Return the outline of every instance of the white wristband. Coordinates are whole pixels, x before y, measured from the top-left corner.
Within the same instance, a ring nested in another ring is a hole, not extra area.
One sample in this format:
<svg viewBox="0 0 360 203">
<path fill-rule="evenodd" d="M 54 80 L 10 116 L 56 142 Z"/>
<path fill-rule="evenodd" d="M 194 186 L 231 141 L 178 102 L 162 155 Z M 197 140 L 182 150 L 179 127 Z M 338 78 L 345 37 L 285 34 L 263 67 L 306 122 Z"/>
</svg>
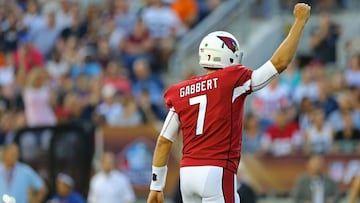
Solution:
<svg viewBox="0 0 360 203">
<path fill-rule="evenodd" d="M 162 191 L 165 185 L 167 172 L 167 166 L 159 167 L 152 166 L 152 180 L 150 186 L 150 190 L 158 191 Z"/>
</svg>

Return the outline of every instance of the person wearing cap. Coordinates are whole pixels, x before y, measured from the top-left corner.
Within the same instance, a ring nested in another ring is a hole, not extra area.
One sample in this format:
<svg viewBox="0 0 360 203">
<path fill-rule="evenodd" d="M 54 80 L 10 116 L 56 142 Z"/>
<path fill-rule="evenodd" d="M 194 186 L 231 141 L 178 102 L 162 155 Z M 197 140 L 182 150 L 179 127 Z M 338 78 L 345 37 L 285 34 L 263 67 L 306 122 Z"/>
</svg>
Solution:
<svg viewBox="0 0 360 203">
<path fill-rule="evenodd" d="M 74 188 L 74 181 L 71 176 L 68 175 L 64 173 L 59 173 L 57 177 L 56 184 L 56 194 L 47 202 L 50 203 L 84 203 L 86 202 L 82 195 L 75 191 Z"/>
</svg>

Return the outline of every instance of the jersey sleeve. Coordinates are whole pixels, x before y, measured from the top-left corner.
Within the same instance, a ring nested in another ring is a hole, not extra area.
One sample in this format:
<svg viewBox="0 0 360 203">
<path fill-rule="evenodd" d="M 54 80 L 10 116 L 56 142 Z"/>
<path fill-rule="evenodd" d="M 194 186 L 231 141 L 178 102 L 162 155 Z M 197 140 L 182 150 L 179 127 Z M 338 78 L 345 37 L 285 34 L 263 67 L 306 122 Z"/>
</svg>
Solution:
<svg viewBox="0 0 360 203">
<path fill-rule="evenodd" d="M 227 77 L 229 81 L 234 81 L 234 93 L 235 95 L 250 94 L 252 91 L 251 84 L 251 80 L 253 72 L 253 70 L 241 65 L 237 65 L 239 66 L 235 66 L 228 68 L 228 71 L 226 71 Z"/>
<path fill-rule="evenodd" d="M 164 97 L 164 101 L 167 109 L 169 110 L 171 109 L 176 112 L 174 108 L 173 100 L 172 96 L 173 98 L 172 94 L 173 95 L 175 90 L 174 90 L 173 86 L 171 87 L 165 92 Z"/>
</svg>

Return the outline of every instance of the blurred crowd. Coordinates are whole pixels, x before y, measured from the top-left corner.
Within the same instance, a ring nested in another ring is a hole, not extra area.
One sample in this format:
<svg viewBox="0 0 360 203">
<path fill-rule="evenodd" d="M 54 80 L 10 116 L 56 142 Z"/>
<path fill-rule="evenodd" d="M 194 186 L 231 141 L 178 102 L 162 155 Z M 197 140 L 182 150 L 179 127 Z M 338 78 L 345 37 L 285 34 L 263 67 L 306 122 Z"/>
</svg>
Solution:
<svg viewBox="0 0 360 203">
<path fill-rule="evenodd" d="M 167 73 L 168 61 L 176 46 L 177 41 L 189 30 L 221 4 L 223 0 L 110 0 L 96 1 L 85 6 L 78 0 L 0 0 L 0 145 L 12 143 L 16 131 L 25 127 L 54 126 L 58 124 L 70 122 L 90 122 L 97 126 L 127 127 L 162 122 L 167 112 L 164 106 L 162 96 L 167 85 L 162 77 Z M 312 4 L 319 13 L 319 22 L 312 32 L 308 42 L 312 49 L 311 55 L 298 55 L 281 76 L 263 89 L 252 94 L 244 120 L 243 153 L 283 156 L 299 153 L 312 154 L 351 153 L 360 153 L 360 34 L 347 42 L 346 50 L 348 63 L 346 67 L 336 67 L 337 43 L 342 34 L 341 25 L 333 21 L 330 10 L 349 8 L 351 0 L 322 0 Z M 127 177 L 115 170 L 113 153 L 105 152 L 101 160 L 101 170 L 91 180 L 89 197 L 81 197 L 73 190 L 74 180 L 67 174 L 60 173 L 57 177 L 57 192 L 49 202 L 60 202 L 67 198 L 72 198 L 71 202 L 84 202 L 86 198 L 92 203 L 112 195 L 105 196 L 106 192 L 119 194 L 130 202 L 134 202 L 136 198 Z M 11 182 L 13 176 L 4 172 L 14 168 L 25 174 L 31 174 L 32 178 L 24 179 L 17 184 L 40 191 L 39 202 L 45 197 L 46 189 L 37 174 L 24 164 L 17 168 L 18 148 L 14 145 L 9 145 L 4 149 L 3 174 L 9 175 L 9 179 L 0 179 L 6 185 L 5 180 Z M 282 0 L 281 7 L 285 10 L 294 4 L 295 0 Z M 256 1 L 259 5 L 264 4 L 259 11 L 262 16 L 266 16 L 266 3 L 271 1 Z M 124 185 L 119 190 L 115 185 Z M 115 200 L 105 200 L 110 203 Z"/>
<path fill-rule="evenodd" d="M 166 73 L 169 58 L 174 49 L 178 39 L 221 4 L 222 0 L 135 0 L 107 0 L 84 4 L 80 1 L 70 0 L 8 0 L 0 2 L 0 144 L 11 142 L 15 131 L 24 127 L 50 126 L 66 122 L 86 121 L 99 125 L 106 125 L 118 127 L 135 126 L 147 123 L 155 123 L 163 120 L 166 114 L 162 98 L 165 86 L 162 75 Z"/>
</svg>

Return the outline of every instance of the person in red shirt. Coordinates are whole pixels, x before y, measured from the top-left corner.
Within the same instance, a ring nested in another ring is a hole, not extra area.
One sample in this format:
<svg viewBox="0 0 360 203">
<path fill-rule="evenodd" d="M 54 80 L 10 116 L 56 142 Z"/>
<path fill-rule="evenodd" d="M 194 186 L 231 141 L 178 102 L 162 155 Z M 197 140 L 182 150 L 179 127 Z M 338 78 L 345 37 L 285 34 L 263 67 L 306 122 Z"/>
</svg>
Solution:
<svg viewBox="0 0 360 203">
<path fill-rule="evenodd" d="M 286 117 L 289 112 L 285 109 L 281 109 L 275 113 L 275 122 L 267 128 L 264 136 L 261 141 L 262 149 L 267 153 L 276 156 L 281 156 L 288 155 L 294 152 L 296 148 L 299 144 L 299 127 L 297 123 L 292 121 Z"/>
<path fill-rule="evenodd" d="M 211 203 L 239 203 L 239 197 L 236 193 L 236 174 L 240 159 L 243 113 L 244 102 L 247 95 L 263 87 L 285 69 L 292 59 L 295 53 L 305 25 L 310 15 L 310 6 L 299 2 L 294 8 L 295 21 L 288 35 L 270 59 L 263 65 L 254 71 L 240 64 L 241 55 L 238 42 L 232 34 L 222 31 L 213 32 L 204 37 L 200 44 L 199 50 L 200 60 L 199 64 L 206 70 L 207 74 L 190 79 L 171 86 L 166 92 L 164 98 L 169 111 L 155 148 L 152 166 L 152 180 L 150 186 L 150 191 L 147 203 L 164 203 L 163 191 L 167 172 L 167 162 L 172 144 L 181 129 L 183 136 L 183 154 L 180 166 L 180 179 L 182 198 L 185 203 Z"/>
<path fill-rule="evenodd" d="M 44 58 L 40 52 L 40 51 L 35 48 L 32 43 L 28 36 L 23 36 L 19 41 L 19 45 L 14 55 L 15 65 L 17 67 L 20 69 L 24 69 L 26 73 L 28 73 L 35 67 L 42 67 L 44 64 Z"/>
</svg>

